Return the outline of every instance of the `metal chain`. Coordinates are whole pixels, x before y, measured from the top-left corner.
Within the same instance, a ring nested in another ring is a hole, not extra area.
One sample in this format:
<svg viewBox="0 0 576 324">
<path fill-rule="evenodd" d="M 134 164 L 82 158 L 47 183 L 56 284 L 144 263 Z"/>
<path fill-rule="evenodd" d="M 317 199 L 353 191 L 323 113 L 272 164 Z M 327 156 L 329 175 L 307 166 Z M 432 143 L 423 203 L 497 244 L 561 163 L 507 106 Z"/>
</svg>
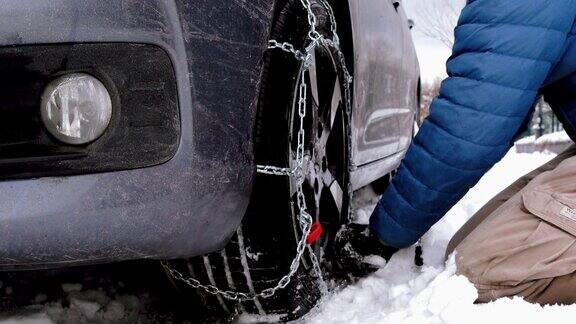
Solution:
<svg viewBox="0 0 576 324">
<path fill-rule="evenodd" d="M 246 293 L 220 289 L 214 285 L 204 284 L 194 278 L 185 276 L 177 270 L 169 266 L 166 261 L 160 262 L 165 270 L 175 279 L 182 282 L 195 289 L 201 289 L 212 295 L 219 295 L 230 300 L 241 301 L 272 297 L 277 291 L 286 287 L 298 270 L 302 258 L 307 247 L 308 247 L 313 268 L 320 285 L 320 289 L 323 294 L 327 292 L 327 287 L 322 275 L 320 264 L 311 246 L 306 244 L 306 239 L 309 235 L 313 220 L 312 216 L 308 213 L 303 188 L 304 177 L 303 170 L 305 155 L 305 136 L 304 123 L 306 115 L 307 87 L 305 75 L 310 66 L 312 52 L 322 43 L 335 49 L 345 77 L 346 105 L 346 112 L 349 118 L 350 110 L 350 85 L 352 79 L 346 67 L 343 53 L 340 49 L 335 17 L 332 9 L 326 0 L 320 0 L 330 16 L 332 40 L 322 36 L 316 29 L 317 20 L 309 0 L 300 0 L 306 11 L 310 28 L 307 35 L 310 40 L 309 45 L 303 50 L 298 50 L 291 44 L 287 42 L 279 42 L 275 40 L 269 40 L 268 49 L 278 49 L 291 54 L 298 60 L 302 62 L 303 66 L 298 94 L 298 105 L 299 127 L 297 138 L 296 165 L 292 168 L 288 168 L 265 165 L 257 165 L 257 172 L 263 174 L 293 177 L 296 181 L 296 201 L 298 208 L 297 218 L 302 235 L 297 245 L 295 257 L 292 261 L 288 273 L 279 280 L 276 286 L 265 289 L 258 293 Z"/>
<path fill-rule="evenodd" d="M 259 173 L 271 175 L 284 176 L 294 176 L 295 172 L 295 169 L 270 166 L 266 166 L 258 165 L 257 168 L 257 172 Z"/>
<path fill-rule="evenodd" d="M 337 24 L 336 20 L 335 15 L 332 8 L 327 2 L 326 0 L 320 0 L 320 1 L 327 11 L 329 16 L 332 36 L 332 41 L 337 45 L 339 45 L 339 38 L 337 32 Z"/>
<path fill-rule="evenodd" d="M 300 0 L 302 4 L 307 12 L 308 23 L 310 28 L 309 33 L 308 31 L 308 36 L 313 43 L 318 40 L 323 38 L 323 37 L 316 29 L 317 21 L 316 16 L 313 11 L 311 7 L 311 4 L 309 0 Z M 325 3 L 324 6 L 329 7 L 328 3 Z M 309 53 L 308 49 L 307 48 L 307 53 Z"/>
<path fill-rule="evenodd" d="M 287 42 L 283 42 L 281 43 L 275 40 L 269 40 L 268 49 L 280 49 L 286 52 L 291 53 L 293 54 L 296 59 L 300 61 L 304 61 L 306 59 L 306 55 L 301 51 L 300 50 L 296 50 L 292 44 Z"/>
<path fill-rule="evenodd" d="M 319 286 L 320 291 L 322 295 L 325 295 L 328 291 L 328 287 L 325 281 L 324 280 L 323 274 L 320 265 L 320 263 L 311 245 L 307 245 L 310 255 L 310 256 L 312 263 L 314 273 L 315 272 Z"/>
</svg>

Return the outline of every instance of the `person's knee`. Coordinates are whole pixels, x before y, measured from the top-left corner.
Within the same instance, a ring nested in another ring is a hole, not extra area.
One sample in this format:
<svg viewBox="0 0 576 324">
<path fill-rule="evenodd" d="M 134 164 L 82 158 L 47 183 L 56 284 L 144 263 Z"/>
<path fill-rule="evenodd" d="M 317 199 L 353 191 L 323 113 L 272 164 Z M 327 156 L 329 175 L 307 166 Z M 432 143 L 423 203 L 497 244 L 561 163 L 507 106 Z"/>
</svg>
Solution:
<svg viewBox="0 0 576 324">
<path fill-rule="evenodd" d="M 454 252 L 455 256 L 456 272 L 457 275 L 461 275 L 467 277 L 470 282 L 477 286 L 482 283 L 481 274 L 485 272 L 485 266 L 481 263 L 475 260 L 468 255 L 464 249 L 461 249 L 459 245 Z"/>
<path fill-rule="evenodd" d="M 522 292 L 529 292 L 531 289 L 531 283 L 511 283 L 506 280 L 501 280 L 507 276 L 506 269 L 496 267 L 491 267 L 492 262 L 488 261 L 480 261 L 468 258 L 464 255 L 458 255 L 458 247 L 456 250 L 456 261 L 457 275 L 465 276 L 474 286 L 478 292 L 477 303 L 487 303 L 503 297 L 509 297 L 518 295 L 522 295 Z"/>
</svg>

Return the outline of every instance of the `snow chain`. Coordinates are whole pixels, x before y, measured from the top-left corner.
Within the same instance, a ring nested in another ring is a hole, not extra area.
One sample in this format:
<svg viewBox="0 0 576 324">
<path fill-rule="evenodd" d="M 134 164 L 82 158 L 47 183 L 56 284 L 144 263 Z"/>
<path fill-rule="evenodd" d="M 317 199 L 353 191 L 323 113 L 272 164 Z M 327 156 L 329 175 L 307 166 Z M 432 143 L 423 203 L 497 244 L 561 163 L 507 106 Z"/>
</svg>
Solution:
<svg viewBox="0 0 576 324">
<path fill-rule="evenodd" d="M 343 70 L 346 99 L 346 113 L 349 117 L 351 112 L 350 97 L 350 86 L 352 78 L 346 67 L 344 56 L 340 48 L 335 17 L 332 9 L 326 0 L 319 0 L 328 12 L 331 25 L 332 40 L 322 36 L 316 29 L 316 17 L 311 8 L 310 0 L 299 0 L 306 10 L 310 29 L 308 33 L 309 44 L 302 50 L 296 49 L 292 44 L 275 40 L 269 40 L 268 49 L 278 49 L 290 53 L 305 66 L 301 74 L 301 82 L 298 92 L 298 103 L 299 127 L 297 140 L 296 163 L 294 168 L 258 165 L 257 172 L 262 174 L 293 177 L 296 181 L 296 191 L 297 203 L 299 211 L 297 217 L 302 234 L 296 249 L 296 255 L 291 263 L 289 272 L 279 280 L 276 286 L 265 289 L 258 293 L 246 293 L 220 289 L 213 285 L 200 283 L 197 279 L 185 276 L 177 270 L 170 267 L 166 261 L 162 261 L 162 266 L 173 278 L 186 284 L 196 289 L 201 289 L 212 295 L 219 295 L 229 300 L 240 301 L 253 300 L 257 298 L 270 298 L 279 290 L 284 288 L 288 285 L 298 269 L 306 248 L 308 248 L 314 271 L 318 279 L 320 289 L 324 295 L 328 290 L 323 278 L 319 262 L 310 245 L 306 245 L 306 239 L 309 235 L 313 220 L 312 216 L 308 213 L 303 190 L 304 176 L 303 172 L 305 141 L 304 122 L 306 114 L 307 86 L 305 80 L 305 73 L 310 67 L 311 54 L 319 45 L 324 44 L 334 49 L 337 53 L 339 62 Z"/>
</svg>

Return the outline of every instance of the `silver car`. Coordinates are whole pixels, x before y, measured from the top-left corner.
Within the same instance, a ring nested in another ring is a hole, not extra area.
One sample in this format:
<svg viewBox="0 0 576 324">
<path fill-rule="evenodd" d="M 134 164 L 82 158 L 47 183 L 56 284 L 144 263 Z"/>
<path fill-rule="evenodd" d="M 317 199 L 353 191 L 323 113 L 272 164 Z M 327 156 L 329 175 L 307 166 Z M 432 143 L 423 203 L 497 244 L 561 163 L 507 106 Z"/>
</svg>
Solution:
<svg viewBox="0 0 576 324">
<path fill-rule="evenodd" d="M 334 236 L 340 227 L 350 221 L 352 192 L 377 181 L 382 181 L 398 166 L 412 138 L 419 104 L 419 69 L 408 20 L 399 0 L 264 0 L 242 1 L 204 0 L 104 0 L 3 0 L 0 9 L 0 126 L 0 268 L 4 271 L 68 266 L 144 258 L 165 259 L 172 275 L 198 287 L 208 307 L 232 312 L 245 296 L 266 292 L 241 303 L 245 310 L 261 314 L 280 314 L 282 320 L 299 317 L 313 306 L 320 295 L 312 260 L 318 259 L 323 271 L 330 272 Z M 247 294 L 206 294 L 206 286 Z M 296 245 L 305 240 L 310 246 L 299 260 Z M 287 272 L 291 275 L 271 297 L 269 292 Z M 306 238 L 302 233 L 312 222 L 314 226 Z M 310 33 L 312 15 L 316 33 Z M 303 215 L 311 216 L 303 228 Z"/>
</svg>

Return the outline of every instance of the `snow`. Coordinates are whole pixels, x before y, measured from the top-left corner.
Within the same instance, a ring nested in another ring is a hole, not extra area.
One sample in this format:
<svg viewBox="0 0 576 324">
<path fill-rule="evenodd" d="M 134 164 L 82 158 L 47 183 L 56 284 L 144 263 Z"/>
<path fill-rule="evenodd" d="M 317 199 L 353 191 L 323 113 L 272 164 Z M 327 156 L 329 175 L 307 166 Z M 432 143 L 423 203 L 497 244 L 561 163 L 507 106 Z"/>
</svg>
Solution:
<svg viewBox="0 0 576 324">
<path fill-rule="evenodd" d="M 65 283 L 60 286 L 62 286 L 62 290 L 66 293 L 68 293 L 76 291 L 81 291 L 82 289 L 82 284 L 72 283 Z"/>
<path fill-rule="evenodd" d="M 553 133 L 546 134 L 536 139 L 533 135 L 518 140 L 515 144 L 516 151 L 520 153 L 545 152 L 552 153 L 558 153 L 563 151 L 569 147 L 573 142 L 565 131 L 561 131 Z"/>
<path fill-rule="evenodd" d="M 354 193 L 354 198 L 352 202 L 352 207 L 355 212 L 354 215 L 353 222 L 359 224 L 368 224 L 370 216 L 374 208 L 377 203 L 379 198 L 374 192 L 370 186 L 368 186 L 361 189 Z"/>
<path fill-rule="evenodd" d="M 258 261 L 260 257 L 263 253 L 259 252 L 255 253 L 250 250 L 250 247 L 247 247 L 246 250 L 246 256 L 250 259 L 254 261 Z"/>
<path fill-rule="evenodd" d="M 487 304 L 474 304 L 477 294 L 473 285 L 464 277 L 455 275 L 455 265 L 452 257 L 445 265 L 444 258 L 445 249 L 453 234 L 479 209 L 496 194 L 520 177 L 550 160 L 555 155 L 542 153 L 520 154 L 512 150 L 448 213 L 444 219 L 432 228 L 422 240 L 425 264 L 422 268 L 414 265 L 414 248 L 405 249 L 396 254 L 389 263 L 372 275 L 350 286 L 330 295 L 304 320 L 309 323 L 342 323 L 421 324 L 502 323 L 519 322 L 526 324 L 547 322 L 556 324 L 573 323 L 576 315 L 576 306 L 552 306 L 542 307 L 528 303 L 519 298 L 503 299 Z M 357 219 L 366 221 L 377 199 L 367 191 L 363 191 L 354 198 L 366 202 L 371 202 L 372 206 L 362 206 L 357 209 Z M 355 201 L 355 207 L 362 204 Z"/>
<path fill-rule="evenodd" d="M 408 324 L 461 324 L 512 323 L 519 322 L 526 324 L 547 322 L 556 324 L 573 323 L 576 316 L 576 306 L 556 306 L 542 307 L 527 303 L 520 299 L 502 299 L 488 304 L 478 305 L 474 304 L 477 295 L 474 288 L 465 277 L 455 275 L 455 267 L 453 258 L 445 265 L 444 254 L 447 243 L 455 231 L 489 199 L 521 176 L 551 159 L 555 155 L 542 153 L 520 154 L 513 150 L 482 179 L 422 240 L 425 264 L 422 268 L 414 265 L 414 248 L 402 250 L 393 257 L 387 265 L 382 258 L 372 257 L 367 261 L 382 268 L 376 273 L 352 285 L 329 294 L 317 308 L 302 321 L 309 323 Z M 60 286 L 65 293 L 61 300 L 51 301 L 40 291 L 35 297 L 35 304 L 25 307 L 17 314 L 0 319 L 0 324 L 24 323 L 135 322 L 145 322 L 151 320 L 146 317 L 149 296 L 112 293 L 88 288 L 87 284 L 65 283 Z M 366 223 L 379 197 L 370 189 L 366 188 L 356 193 L 354 199 L 356 221 Z M 244 314 L 239 322 L 254 323 L 265 321 L 276 321 L 278 317 L 265 318 Z M 5 295 L 12 291 L 12 286 L 4 286 Z M 116 286 L 123 287 L 123 283 L 118 281 Z"/>
<path fill-rule="evenodd" d="M 565 131 L 561 131 L 553 133 L 546 134 L 536 139 L 534 135 L 523 138 L 517 141 L 516 144 L 529 144 L 533 143 L 537 144 L 550 143 L 560 143 L 571 142 L 571 139 Z"/>
<path fill-rule="evenodd" d="M 93 319 L 96 313 L 100 310 L 101 306 L 97 303 L 95 302 L 85 301 L 78 299 L 72 298 L 71 301 L 71 308 L 76 309 L 77 309 L 88 319 Z"/>
<path fill-rule="evenodd" d="M 62 300 L 44 303 L 46 296 L 41 294 L 37 296 L 37 304 L 22 307 L 19 314 L 9 317 L 0 319 L 0 324 L 8 324 L 17 323 L 22 324 L 77 323 L 144 322 L 153 321 L 146 317 L 144 306 L 146 303 L 146 296 L 121 295 L 111 296 L 100 290 L 81 290 L 81 284 L 63 284 L 62 286 L 66 293 Z M 69 305 L 65 306 L 64 300 L 69 300 Z"/>
<path fill-rule="evenodd" d="M 16 317 L 0 321 L 1 324 L 49 324 L 53 323 L 50 319 L 46 314 L 35 314 L 30 316 L 22 317 Z"/>
</svg>

